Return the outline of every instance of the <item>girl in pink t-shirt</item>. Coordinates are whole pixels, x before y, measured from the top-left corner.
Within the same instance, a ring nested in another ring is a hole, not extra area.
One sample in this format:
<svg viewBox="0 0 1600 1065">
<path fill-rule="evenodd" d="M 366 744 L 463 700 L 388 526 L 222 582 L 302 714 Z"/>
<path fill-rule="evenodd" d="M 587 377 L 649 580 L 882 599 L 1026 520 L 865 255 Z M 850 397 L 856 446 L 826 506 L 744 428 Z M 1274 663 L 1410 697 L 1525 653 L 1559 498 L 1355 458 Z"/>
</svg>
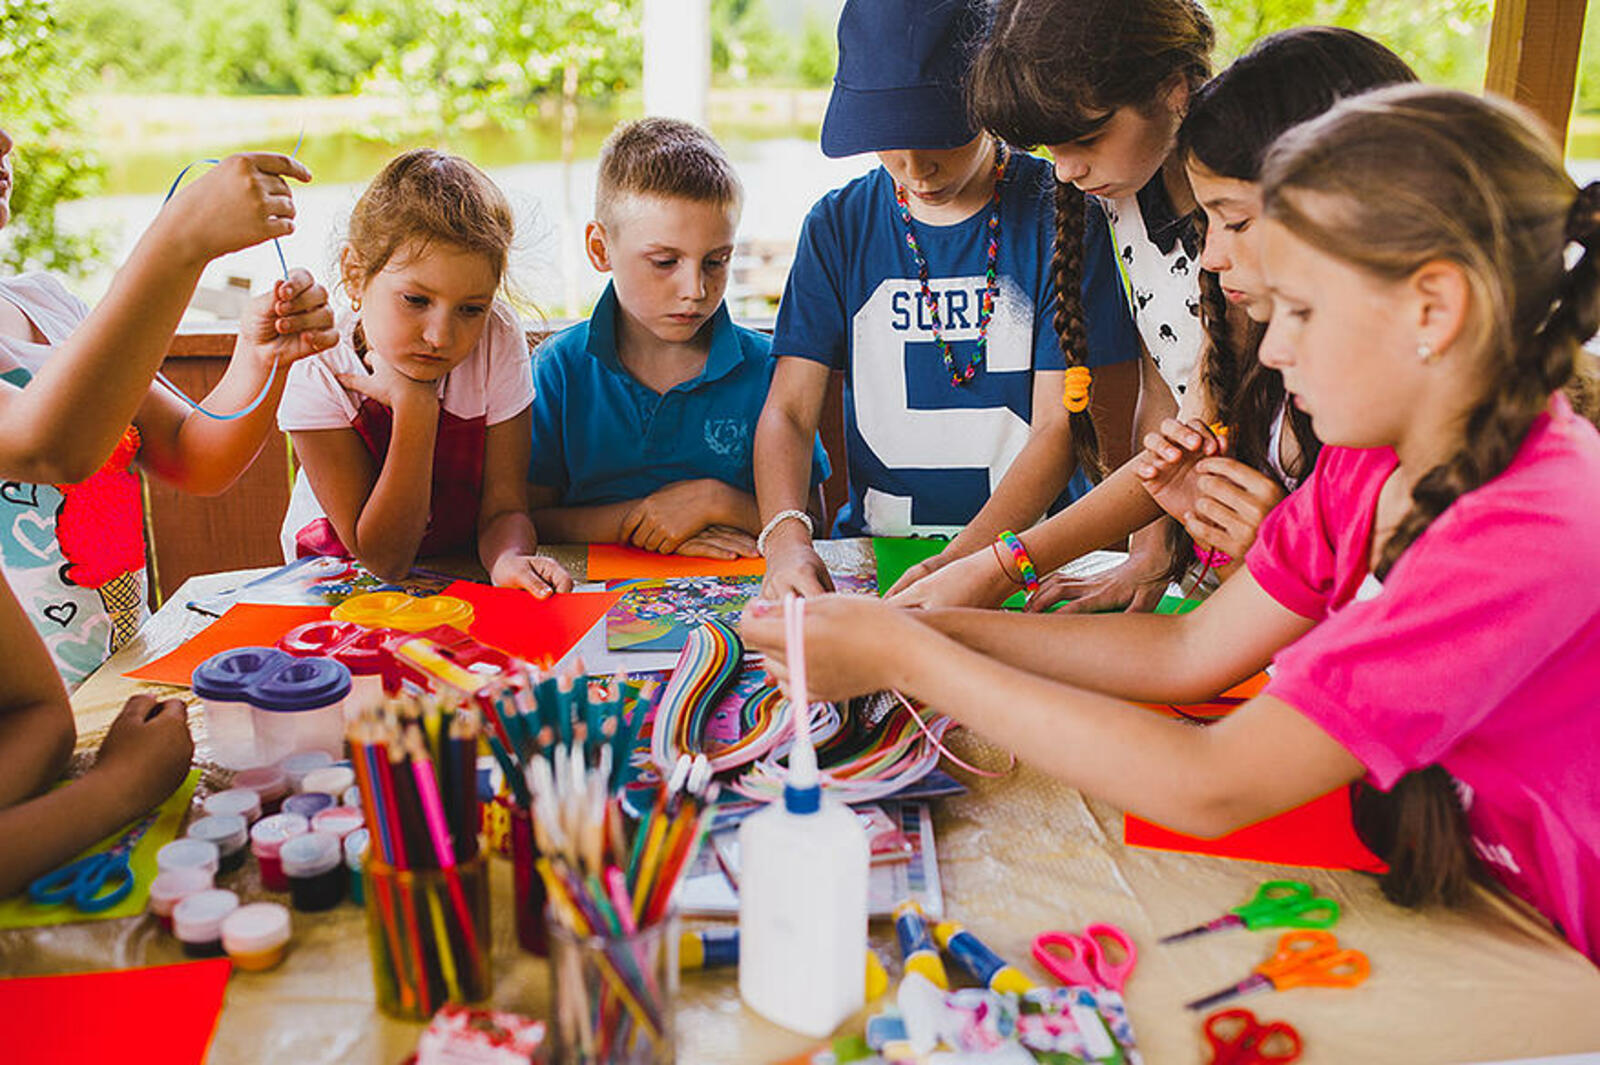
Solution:
<svg viewBox="0 0 1600 1065">
<path fill-rule="evenodd" d="M 514 229 L 509 204 L 488 177 L 461 158 L 421 148 L 394 158 L 365 191 L 354 208 L 339 267 L 355 313 L 340 323 L 341 344 L 293 367 L 279 410 L 279 426 L 289 434 L 302 467 L 282 529 L 286 556 L 350 554 L 380 576 L 399 578 L 420 555 L 457 554 L 474 548 L 495 585 L 521 587 L 539 596 L 572 589 L 572 578 L 555 560 L 536 556 L 536 532 L 527 512 L 525 479 L 530 443 L 532 380 L 527 340 L 515 313 L 498 299 Z"/>
<path fill-rule="evenodd" d="M 1600 182 L 1577 190 L 1547 134 L 1515 106 L 1442 89 L 1406 86 L 1354 97 L 1281 137 L 1264 163 L 1261 266 L 1274 306 L 1260 351 L 1325 444 L 1313 476 L 1266 518 L 1244 569 L 1190 615 L 1027 616 L 981 611 L 909 612 L 847 595 L 811 601 L 807 659 L 813 694 L 829 698 L 895 686 L 942 710 L 1085 790 L 1182 831 L 1217 836 L 1356 781 L 1370 785 L 1357 821 L 1391 866 L 1384 889 L 1403 904 L 1460 901 L 1474 877 L 1486 874 L 1539 909 L 1591 960 L 1600 960 L 1600 736 L 1594 717 L 1600 668 L 1600 435 L 1557 394 L 1574 374 L 1579 342 L 1600 328 Z M 1220 724 L 1201 730 L 1135 712 L 1122 699 L 1185 703 L 1213 695 L 1274 661 L 1270 685 Z M 781 612 L 759 603 L 747 615 L 743 634 L 786 679 Z M 1583 252 L 1569 270 L 1564 251 L 1575 242 Z"/>
</svg>

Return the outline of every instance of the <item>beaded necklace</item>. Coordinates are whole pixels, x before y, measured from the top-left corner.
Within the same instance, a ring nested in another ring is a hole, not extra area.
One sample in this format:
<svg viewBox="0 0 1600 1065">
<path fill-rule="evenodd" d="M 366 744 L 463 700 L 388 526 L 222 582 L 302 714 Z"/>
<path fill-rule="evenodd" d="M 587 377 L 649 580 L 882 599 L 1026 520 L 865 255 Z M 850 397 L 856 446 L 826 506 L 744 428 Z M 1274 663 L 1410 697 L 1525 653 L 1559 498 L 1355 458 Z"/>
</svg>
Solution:
<svg viewBox="0 0 1600 1065">
<path fill-rule="evenodd" d="M 904 225 L 906 242 L 912 253 L 918 274 L 922 300 L 932 323 L 934 339 L 939 348 L 945 365 L 951 376 L 952 385 L 958 387 L 972 380 L 985 357 L 988 329 L 998 291 L 997 266 L 1001 187 L 1009 157 L 1009 150 L 1003 142 L 997 142 L 994 169 L 994 182 L 990 213 L 987 224 L 988 238 L 985 288 L 978 315 L 978 337 L 974 353 L 963 369 L 959 368 L 951 345 L 943 336 L 937 300 L 930 288 L 928 264 L 916 238 L 906 190 L 902 184 L 896 183 L 895 196 Z"/>
</svg>

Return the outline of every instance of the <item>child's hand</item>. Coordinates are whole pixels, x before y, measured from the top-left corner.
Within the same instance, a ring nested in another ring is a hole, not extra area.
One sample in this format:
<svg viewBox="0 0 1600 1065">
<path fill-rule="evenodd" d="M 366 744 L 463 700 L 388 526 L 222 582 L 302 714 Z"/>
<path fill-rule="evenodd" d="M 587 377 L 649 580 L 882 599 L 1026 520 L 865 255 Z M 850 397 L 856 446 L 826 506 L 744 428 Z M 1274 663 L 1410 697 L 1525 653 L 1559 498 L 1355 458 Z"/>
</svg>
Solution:
<svg viewBox="0 0 1600 1065">
<path fill-rule="evenodd" d="M 712 525 L 702 530 L 678 546 L 677 553 L 682 555 L 729 560 L 742 557 L 749 558 L 757 557 L 756 538 L 742 529 L 719 525 Z"/>
<path fill-rule="evenodd" d="M 363 373 L 338 373 L 336 378 L 344 387 L 360 393 L 393 410 L 405 404 L 416 404 L 438 406 L 438 383 L 433 381 L 420 381 L 403 374 L 381 355 L 369 353 L 366 360 L 371 372 Z"/>
<path fill-rule="evenodd" d="M 885 597 L 892 599 L 899 593 L 906 590 L 926 577 L 943 568 L 956 559 L 946 549 L 906 569 L 901 576 L 891 587 Z M 923 605 L 921 604 L 901 603 L 897 605 Z"/>
<path fill-rule="evenodd" d="M 542 556 L 507 554 L 498 559 L 490 576 L 494 586 L 520 588 L 542 599 L 553 593 L 571 592 L 574 586 L 574 579 L 566 569 L 553 559 Z"/>
<path fill-rule="evenodd" d="M 663 553 L 674 553 L 687 541 L 705 531 L 714 521 L 719 491 L 727 487 L 714 479 L 697 479 L 672 483 L 637 501 L 621 523 L 620 534 L 624 542 L 643 549 Z"/>
<path fill-rule="evenodd" d="M 240 325 L 235 353 L 256 352 L 265 368 L 275 365 L 285 366 L 337 344 L 338 336 L 326 289 L 304 268 L 290 270 L 288 278 L 275 283 L 271 292 L 253 298 Z"/>
<path fill-rule="evenodd" d="M 1170 558 L 1163 535 L 1146 536 L 1143 547 L 1136 534 L 1127 560 L 1110 569 L 1092 576 L 1073 576 L 1057 571 L 1042 578 L 1039 590 L 1027 599 L 1024 611 L 1041 613 L 1062 602 L 1059 613 L 1087 613 L 1118 610 L 1135 613 L 1152 611 L 1160 601 L 1166 587 Z"/>
<path fill-rule="evenodd" d="M 1194 468 L 1198 494 L 1193 506 L 1182 517 L 1185 528 L 1198 544 L 1225 553 L 1235 560 L 1243 559 L 1255 539 L 1262 521 L 1284 496 L 1284 491 L 1272 478 L 1236 460 L 1222 457 L 1202 459 Z"/>
<path fill-rule="evenodd" d="M 804 597 L 817 596 L 834 591 L 830 575 L 825 564 L 809 541 L 782 544 L 769 540 L 767 558 L 768 564 L 761 591 L 762 598 L 780 602 L 784 595 L 791 593 Z"/>
<path fill-rule="evenodd" d="M 178 253 L 202 262 L 293 232 L 294 204 L 286 177 L 308 182 L 312 175 L 302 163 L 277 153 L 256 152 L 231 155 L 173 197 L 156 219 L 176 242 Z"/>
<path fill-rule="evenodd" d="M 837 700 L 897 685 L 887 666 L 886 648 L 909 645 L 909 639 L 898 634 L 913 624 L 912 615 L 871 596 L 845 595 L 822 595 L 806 599 L 804 628 L 808 695 L 813 700 Z M 765 598 L 750 601 L 741 619 L 740 633 L 747 646 L 766 655 L 766 670 L 786 691 L 789 677 L 783 603 Z"/>
<path fill-rule="evenodd" d="M 151 695 L 142 694 L 131 697 L 112 724 L 100 746 L 92 772 L 112 780 L 116 793 L 125 796 L 132 811 L 148 810 L 166 799 L 177 787 L 188 771 L 193 753 L 193 742 L 187 724 L 187 710 L 182 700 L 170 698 L 159 702 Z"/>
<path fill-rule="evenodd" d="M 1193 468 L 1203 458 L 1225 453 L 1225 438 L 1220 438 L 1198 419 L 1185 424 L 1174 419 L 1164 419 L 1157 432 L 1148 434 L 1144 441 L 1145 450 L 1139 458 L 1135 471 L 1154 501 L 1171 515 L 1181 521 L 1184 514 L 1192 509 L 1199 493 Z"/>
<path fill-rule="evenodd" d="M 955 606 L 997 607 L 1018 588 L 1000 566 L 991 548 L 985 548 L 953 561 L 936 562 L 943 554 L 927 561 L 936 564 L 933 569 L 909 580 L 919 567 L 913 567 L 891 589 L 889 600 L 895 606 L 931 608 Z"/>
</svg>

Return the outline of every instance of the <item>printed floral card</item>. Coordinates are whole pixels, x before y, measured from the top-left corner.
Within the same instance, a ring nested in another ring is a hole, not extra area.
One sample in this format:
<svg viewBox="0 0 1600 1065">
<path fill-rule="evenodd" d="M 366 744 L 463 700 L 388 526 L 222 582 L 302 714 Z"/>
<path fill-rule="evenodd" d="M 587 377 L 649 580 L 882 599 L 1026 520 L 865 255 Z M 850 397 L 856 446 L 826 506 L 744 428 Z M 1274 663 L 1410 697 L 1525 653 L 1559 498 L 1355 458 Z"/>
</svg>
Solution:
<svg viewBox="0 0 1600 1065">
<path fill-rule="evenodd" d="M 719 620 L 737 629 L 742 611 L 750 599 L 760 594 L 761 576 L 730 576 L 722 577 L 686 577 L 614 581 L 607 584 L 609 590 L 623 590 L 623 596 L 605 617 L 608 651 L 678 651 L 683 648 L 690 630 L 706 621 Z M 876 582 L 872 577 L 832 574 L 836 591 L 857 594 L 876 594 Z"/>
</svg>

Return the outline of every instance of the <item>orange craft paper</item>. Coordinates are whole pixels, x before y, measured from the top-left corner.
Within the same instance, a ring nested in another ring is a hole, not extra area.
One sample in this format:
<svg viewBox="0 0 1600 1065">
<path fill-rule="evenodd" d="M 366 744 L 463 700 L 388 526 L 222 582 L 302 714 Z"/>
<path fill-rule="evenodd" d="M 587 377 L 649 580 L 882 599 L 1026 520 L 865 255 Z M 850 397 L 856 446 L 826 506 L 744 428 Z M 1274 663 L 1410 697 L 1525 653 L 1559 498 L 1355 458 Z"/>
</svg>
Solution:
<svg viewBox="0 0 1600 1065">
<path fill-rule="evenodd" d="M 330 614 L 330 607 L 255 604 L 241 603 L 232 606 L 219 618 L 171 652 L 124 674 L 131 679 L 189 687 L 194 668 L 214 654 L 244 646 L 271 646 L 288 631 L 302 624 L 327 619 Z"/>
<path fill-rule="evenodd" d="M 116 1062 L 120 1065 L 198 1065 L 203 1062 L 216 1028 L 231 963 L 221 959 L 156 967 L 0 980 L 0 1015 L 17 1021 L 6 1026 L 4 1059 L 10 1065 L 56 1065 L 63 1062 Z"/>
<path fill-rule="evenodd" d="M 722 560 L 652 552 L 617 544 L 589 544 L 587 560 L 587 578 L 593 581 L 635 578 L 641 579 L 678 577 L 764 575 L 766 568 L 765 559 L 759 557 Z"/>
<path fill-rule="evenodd" d="M 457 581 L 442 593 L 470 602 L 474 609 L 474 621 L 467 632 L 476 639 L 534 663 L 552 663 L 560 659 L 588 633 L 622 595 L 622 591 L 558 594 L 542 600 L 521 589 L 503 588 L 472 582 Z"/>
</svg>

